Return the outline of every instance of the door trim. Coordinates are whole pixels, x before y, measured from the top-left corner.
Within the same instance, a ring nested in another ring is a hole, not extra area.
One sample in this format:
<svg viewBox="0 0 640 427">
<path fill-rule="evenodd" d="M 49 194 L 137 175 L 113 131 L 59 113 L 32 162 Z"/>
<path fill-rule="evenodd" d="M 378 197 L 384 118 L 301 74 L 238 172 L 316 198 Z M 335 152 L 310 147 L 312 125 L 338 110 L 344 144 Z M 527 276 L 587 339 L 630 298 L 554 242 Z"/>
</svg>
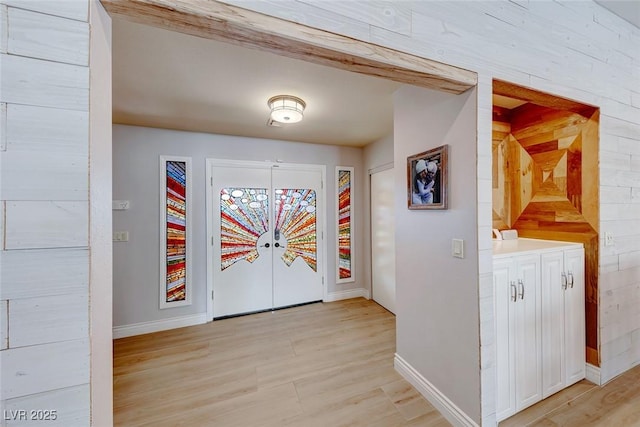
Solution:
<svg viewBox="0 0 640 427">
<path fill-rule="evenodd" d="M 322 206 L 321 212 L 322 216 L 319 221 L 322 231 L 318 239 L 318 252 L 322 254 L 322 259 L 318 264 L 318 270 L 323 276 L 323 301 L 328 301 L 327 264 L 327 238 L 326 231 L 327 223 L 326 180 L 326 166 L 314 164 L 283 163 L 264 161 L 254 161 L 206 158 L 206 180 L 205 187 L 207 243 L 206 254 L 207 259 L 206 276 L 206 317 L 207 321 L 212 321 L 214 316 L 213 309 L 213 262 L 212 264 L 214 235 L 213 224 L 213 197 L 212 190 L 213 182 L 212 167 L 224 167 L 252 168 L 267 169 L 277 168 L 284 169 L 302 169 L 319 171 L 321 175 L 322 185 L 318 195 Z"/>
</svg>

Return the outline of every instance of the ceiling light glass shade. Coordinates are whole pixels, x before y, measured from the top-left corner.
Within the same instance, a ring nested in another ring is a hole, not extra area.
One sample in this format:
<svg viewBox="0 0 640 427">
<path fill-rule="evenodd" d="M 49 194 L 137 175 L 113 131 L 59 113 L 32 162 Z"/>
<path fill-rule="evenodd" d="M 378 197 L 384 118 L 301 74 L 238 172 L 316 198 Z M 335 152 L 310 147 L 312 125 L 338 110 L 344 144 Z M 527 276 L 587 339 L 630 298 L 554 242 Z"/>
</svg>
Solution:
<svg viewBox="0 0 640 427">
<path fill-rule="evenodd" d="M 273 97 L 268 100 L 268 104 L 272 114 L 270 116 L 272 120 L 282 123 L 296 123 L 301 121 L 303 117 L 303 113 L 306 106 L 305 102 L 301 99 L 293 96 L 283 95 L 279 95 Z"/>
</svg>

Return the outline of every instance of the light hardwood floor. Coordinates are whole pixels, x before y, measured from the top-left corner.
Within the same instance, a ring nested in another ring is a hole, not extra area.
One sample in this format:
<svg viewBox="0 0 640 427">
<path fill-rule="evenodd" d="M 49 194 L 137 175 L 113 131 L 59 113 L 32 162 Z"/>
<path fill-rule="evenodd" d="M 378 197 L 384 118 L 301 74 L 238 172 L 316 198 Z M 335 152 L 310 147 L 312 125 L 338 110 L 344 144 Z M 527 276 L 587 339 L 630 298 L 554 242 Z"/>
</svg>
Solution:
<svg viewBox="0 0 640 427">
<path fill-rule="evenodd" d="M 395 317 L 374 302 L 360 298 L 336 302 L 316 304 L 218 321 L 208 324 L 115 340 L 114 345 L 114 417 L 116 426 L 168 426 L 315 427 L 360 426 L 375 427 L 414 426 L 437 427 L 450 425 L 423 397 L 395 372 L 393 365 L 395 346 Z"/>
<path fill-rule="evenodd" d="M 551 427 L 640 427 L 640 366 L 638 366 L 601 387 L 584 380 L 501 422 L 498 427 L 524 427 L 532 426 Z"/>
<path fill-rule="evenodd" d="M 380 427 L 413 426 L 438 427 L 451 425 L 396 372 L 392 366 L 395 347 L 395 317 L 372 301 L 360 298 L 330 303 L 322 303 L 213 322 L 208 324 L 116 340 L 114 344 L 114 417 L 116 426 L 262 427 L 312 427 L 365 426 Z M 582 381 L 500 423 L 500 427 L 548 426 L 563 427 L 625 427 L 640 426 L 640 365 L 602 387 Z"/>
</svg>

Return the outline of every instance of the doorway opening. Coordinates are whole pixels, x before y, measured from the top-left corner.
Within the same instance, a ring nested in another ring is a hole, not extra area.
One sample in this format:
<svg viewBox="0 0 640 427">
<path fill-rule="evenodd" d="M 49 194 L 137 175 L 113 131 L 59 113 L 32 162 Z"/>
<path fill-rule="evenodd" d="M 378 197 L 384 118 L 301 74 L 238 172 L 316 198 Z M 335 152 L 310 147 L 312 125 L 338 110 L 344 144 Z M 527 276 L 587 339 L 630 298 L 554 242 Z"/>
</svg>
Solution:
<svg viewBox="0 0 640 427">
<path fill-rule="evenodd" d="M 516 229 L 520 237 L 526 237 L 582 243 L 585 249 L 586 362 L 599 367 L 598 317 L 599 179 L 597 172 L 599 159 L 599 108 L 495 79 L 493 85 L 493 142 L 492 146 L 493 168 L 493 229 Z"/>
</svg>

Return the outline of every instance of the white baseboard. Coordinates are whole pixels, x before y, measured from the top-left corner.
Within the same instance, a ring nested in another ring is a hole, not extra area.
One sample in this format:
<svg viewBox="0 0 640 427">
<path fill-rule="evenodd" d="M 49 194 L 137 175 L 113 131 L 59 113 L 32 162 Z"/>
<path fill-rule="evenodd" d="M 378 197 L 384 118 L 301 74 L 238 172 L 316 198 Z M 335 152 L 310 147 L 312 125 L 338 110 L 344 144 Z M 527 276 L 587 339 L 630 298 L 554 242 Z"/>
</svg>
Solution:
<svg viewBox="0 0 640 427">
<path fill-rule="evenodd" d="M 357 288 L 355 289 L 339 291 L 328 293 L 326 299 L 325 297 L 324 302 L 330 302 L 354 298 L 363 297 L 370 300 L 369 292 L 367 289 L 361 288 Z"/>
<path fill-rule="evenodd" d="M 172 329 L 195 325 L 206 323 L 207 319 L 206 313 L 202 313 L 198 314 L 159 320 L 139 323 L 128 325 L 113 327 L 113 339 L 121 338 L 155 332 Z"/>
<path fill-rule="evenodd" d="M 593 365 L 587 363 L 586 366 L 585 376 L 587 380 L 599 386 L 601 385 L 601 373 L 600 368 Z"/>
<path fill-rule="evenodd" d="M 474 422 L 471 418 L 453 403 L 432 384 L 419 373 L 399 355 L 395 353 L 394 363 L 394 367 L 399 374 L 417 389 L 445 418 L 455 426 L 466 427 L 478 427 L 478 424 Z"/>
</svg>

